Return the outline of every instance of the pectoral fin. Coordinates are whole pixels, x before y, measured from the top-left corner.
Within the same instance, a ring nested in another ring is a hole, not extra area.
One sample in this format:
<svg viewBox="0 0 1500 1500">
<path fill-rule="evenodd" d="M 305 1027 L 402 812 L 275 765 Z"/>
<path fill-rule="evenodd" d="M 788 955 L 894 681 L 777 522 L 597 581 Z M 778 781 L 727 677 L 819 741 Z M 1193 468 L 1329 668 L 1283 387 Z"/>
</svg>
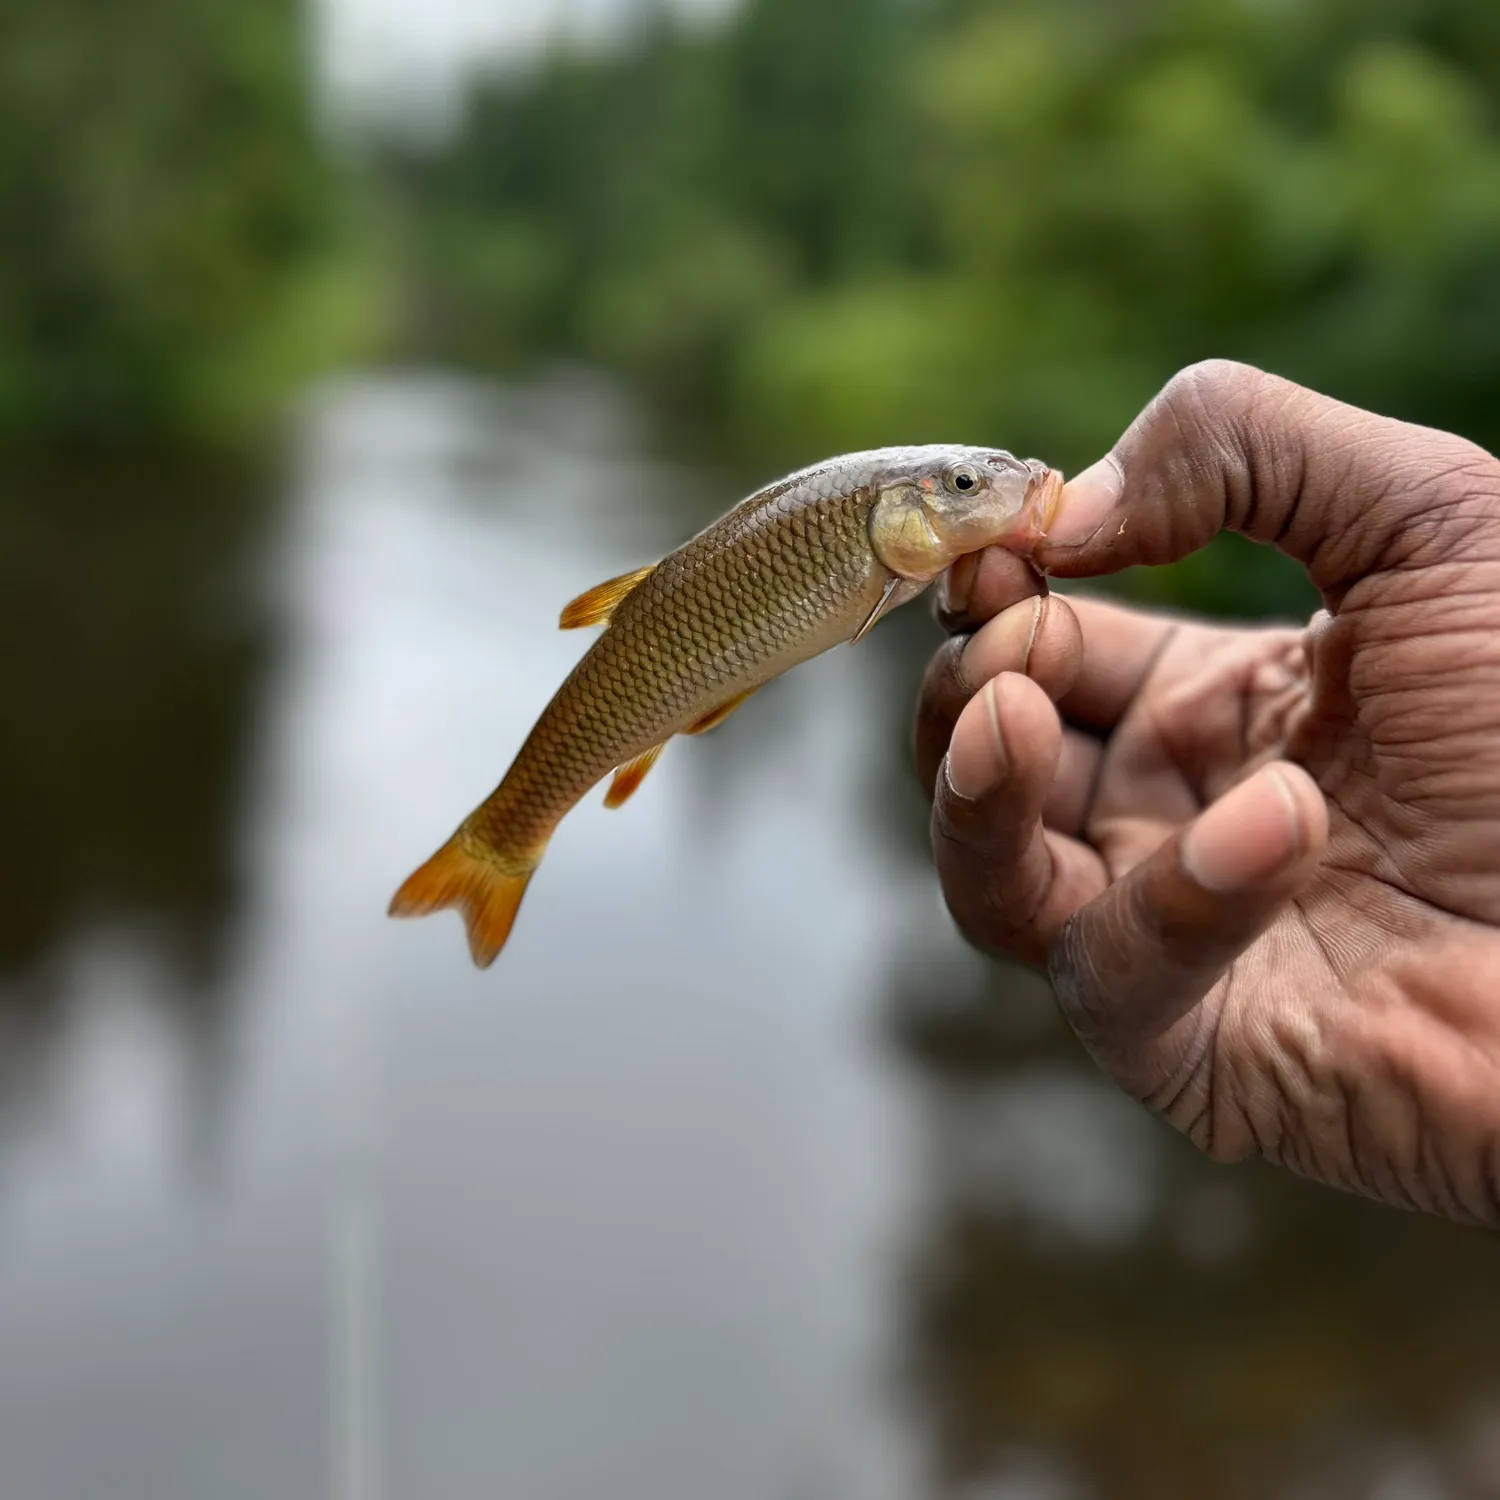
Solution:
<svg viewBox="0 0 1500 1500">
<path fill-rule="evenodd" d="M 857 643 L 865 637 L 893 604 L 897 591 L 906 580 L 899 575 L 893 574 L 881 597 L 868 617 L 851 639 L 851 644 Z"/>
<path fill-rule="evenodd" d="M 602 582 L 565 605 L 560 618 L 560 628 L 569 629 L 607 623 L 619 603 L 656 569 L 653 564 Z"/>
<path fill-rule="evenodd" d="M 635 792 L 660 756 L 666 745 L 665 741 L 654 746 L 616 770 L 613 780 L 604 800 L 605 806 L 612 809 L 622 806 Z"/>
<path fill-rule="evenodd" d="M 759 688 L 751 688 L 733 697 L 709 712 L 688 728 L 684 732 L 690 735 L 702 734 L 720 725 L 742 706 Z"/>
</svg>

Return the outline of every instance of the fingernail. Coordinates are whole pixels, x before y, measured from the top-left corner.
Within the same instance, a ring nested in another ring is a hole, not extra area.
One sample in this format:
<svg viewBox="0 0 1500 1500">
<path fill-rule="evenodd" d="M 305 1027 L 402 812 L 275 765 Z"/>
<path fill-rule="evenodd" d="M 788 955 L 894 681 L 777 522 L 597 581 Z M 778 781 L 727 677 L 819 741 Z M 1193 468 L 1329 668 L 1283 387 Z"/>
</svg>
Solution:
<svg viewBox="0 0 1500 1500">
<path fill-rule="evenodd" d="M 972 801 L 992 791 L 1004 777 L 1006 766 L 1005 741 L 1000 727 L 995 682 L 986 681 L 973 701 L 981 706 L 978 711 L 986 713 L 990 734 L 956 736 L 944 761 L 944 773 L 949 789 L 961 799 Z"/>
<path fill-rule="evenodd" d="M 972 636 L 959 659 L 958 672 L 961 681 L 966 685 L 982 684 L 1006 671 L 1025 673 L 1038 635 L 1047 600 L 1040 596 L 1014 605 L 986 624 Z"/>
<path fill-rule="evenodd" d="M 1284 777 L 1273 768 L 1249 779 L 1212 804 L 1184 834 L 1178 857 L 1185 874 L 1206 890 L 1224 895 L 1258 886 L 1293 865 L 1301 855 L 1304 839 L 1295 795 Z"/>
<path fill-rule="evenodd" d="M 1106 456 L 1065 484 L 1052 525 L 1047 530 L 1046 542 L 1052 545 L 1076 545 L 1087 541 L 1098 531 L 1119 504 L 1123 491 L 1123 474 L 1113 456 Z"/>
</svg>

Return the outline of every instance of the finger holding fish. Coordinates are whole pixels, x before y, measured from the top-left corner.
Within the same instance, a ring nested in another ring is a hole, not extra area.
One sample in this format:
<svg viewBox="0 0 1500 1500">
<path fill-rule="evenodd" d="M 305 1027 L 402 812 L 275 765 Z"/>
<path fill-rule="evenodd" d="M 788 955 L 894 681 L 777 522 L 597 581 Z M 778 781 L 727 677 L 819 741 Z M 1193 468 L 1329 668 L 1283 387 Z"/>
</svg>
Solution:
<svg viewBox="0 0 1500 1500">
<path fill-rule="evenodd" d="M 923 679 L 915 719 L 915 752 L 918 777 L 930 793 L 961 713 L 986 682 L 1009 671 L 1032 678 L 1055 703 L 1072 686 L 1081 665 L 1082 633 L 1070 603 L 1056 594 L 1023 598 L 1001 610 L 971 634 L 951 637 L 933 658 Z"/>
<path fill-rule="evenodd" d="M 1028 556 L 1005 545 L 995 545 L 959 558 L 941 578 L 935 591 L 933 612 L 938 624 L 950 634 L 970 634 L 1015 602 L 1049 592 L 1047 579 L 1032 563 Z"/>
<path fill-rule="evenodd" d="M 1005 672 L 987 681 L 961 713 L 936 782 L 932 818 L 934 854 L 950 910 L 965 933 L 982 934 L 993 952 L 1041 963 L 1066 917 L 1105 888 L 1107 874 L 1098 852 L 1050 826 L 1048 816 L 1064 754 L 1065 734 L 1054 703 L 1035 681 L 1017 672 Z"/>
</svg>

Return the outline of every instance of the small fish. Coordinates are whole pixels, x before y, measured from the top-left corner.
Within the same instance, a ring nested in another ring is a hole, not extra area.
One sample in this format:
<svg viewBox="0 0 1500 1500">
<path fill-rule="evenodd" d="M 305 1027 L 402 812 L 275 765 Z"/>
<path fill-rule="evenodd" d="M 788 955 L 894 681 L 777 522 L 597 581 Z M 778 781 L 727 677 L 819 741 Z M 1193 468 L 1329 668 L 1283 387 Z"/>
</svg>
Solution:
<svg viewBox="0 0 1500 1500">
<path fill-rule="evenodd" d="M 541 715 L 499 787 L 401 887 L 389 908 L 394 916 L 419 916 L 452 906 L 462 911 L 475 964 L 490 965 L 509 936 L 522 896 L 563 816 L 609 772 L 615 773 L 604 803 L 617 808 L 635 791 L 673 735 L 702 733 L 723 722 L 767 681 L 842 642 L 860 640 L 886 613 L 917 596 L 958 557 L 993 544 L 1022 546 L 1043 534 L 1062 486 L 1062 475 L 1043 464 L 986 447 L 931 445 L 853 453 L 817 464 L 763 488 L 660 562 L 601 583 L 565 607 L 561 627 L 606 626 Z"/>
</svg>

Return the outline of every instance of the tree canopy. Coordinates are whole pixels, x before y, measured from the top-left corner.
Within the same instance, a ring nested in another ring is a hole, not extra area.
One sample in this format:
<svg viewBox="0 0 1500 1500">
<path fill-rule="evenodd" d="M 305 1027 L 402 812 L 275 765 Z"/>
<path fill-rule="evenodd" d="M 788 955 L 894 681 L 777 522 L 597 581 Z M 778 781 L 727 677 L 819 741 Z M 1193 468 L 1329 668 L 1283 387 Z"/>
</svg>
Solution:
<svg viewBox="0 0 1500 1500">
<path fill-rule="evenodd" d="M 1500 12 L 1482 0 L 1165 0 L 1025 0 L 915 4 L 907 0 L 749 0 L 719 29 L 690 28 L 655 10 L 621 53 L 558 47 L 535 69 L 490 77 L 475 88 L 461 136 L 440 156 L 407 165 L 406 184 L 420 205 L 429 327 L 445 346 L 496 361 L 560 351 L 610 363 L 715 424 L 747 453 L 790 460 L 856 446 L 938 436 L 1007 443 L 1071 467 L 1097 456 L 1173 369 L 1207 355 L 1242 357 L 1361 404 L 1500 441 L 1500 159 L 1493 86 L 1500 73 Z M 1170 584 L 1192 602 L 1211 602 L 1246 560 L 1231 550 Z"/>
<path fill-rule="evenodd" d="M 348 310 L 317 274 L 330 245 L 330 172 L 314 138 L 297 0 L 50 0 L 0 11 L 0 303 L 0 437 L 109 437 L 216 431 L 236 424 L 277 395 Z"/>
</svg>

